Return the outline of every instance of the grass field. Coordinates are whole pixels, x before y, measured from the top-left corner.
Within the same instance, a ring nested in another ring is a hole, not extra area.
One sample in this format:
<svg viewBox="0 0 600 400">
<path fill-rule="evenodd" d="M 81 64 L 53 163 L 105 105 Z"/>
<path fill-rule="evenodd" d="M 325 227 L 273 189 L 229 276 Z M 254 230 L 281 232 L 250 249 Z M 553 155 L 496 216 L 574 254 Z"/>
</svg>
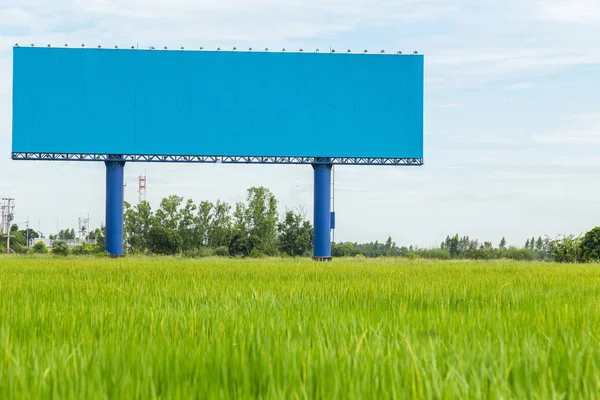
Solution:
<svg viewBox="0 0 600 400">
<path fill-rule="evenodd" d="M 44 259 L 0 257 L 0 399 L 71 398 L 75 399 L 116 398 L 349 398 L 600 398 L 600 267 L 544 264 L 344 260 L 325 265 L 305 260 L 242 260 L 118 259 Z"/>
</svg>

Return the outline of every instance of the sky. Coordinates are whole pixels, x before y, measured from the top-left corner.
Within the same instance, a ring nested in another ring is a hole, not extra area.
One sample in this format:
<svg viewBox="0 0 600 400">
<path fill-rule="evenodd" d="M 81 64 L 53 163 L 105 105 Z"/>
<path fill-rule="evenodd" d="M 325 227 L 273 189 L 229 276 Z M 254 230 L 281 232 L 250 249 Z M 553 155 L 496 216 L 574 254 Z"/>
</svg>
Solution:
<svg viewBox="0 0 600 400">
<path fill-rule="evenodd" d="M 425 165 L 419 168 L 347 166 L 335 167 L 336 241 L 381 241 L 390 236 L 400 245 L 436 246 L 449 234 L 457 233 L 497 244 L 505 236 L 509 244 L 521 245 L 530 237 L 583 233 L 600 223 L 600 95 L 600 3 L 596 0 L 459 0 L 252 0 L 0 0 L 0 195 L 16 198 L 15 223 L 29 220 L 31 226 L 47 234 L 77 226 L 78 218 L 89 215 L 92 228 L 100 225 L 104 219 L 105 172 L 103 163 L 24 162 L 11 160 L 12 47 L 15 43 L 43 45 L 85 45 L 190 48 L 282 48 L 417 51 L 425 56 Z M 137 176 L 146 173 L 148 181 L 147 199 L 156 207 L 162 198 L 174 193 L 198 201 L 219 199 L 232 203 L 243 200 L 249 186 L 267 186 L 278 197 L 280 210 L 301 208 L 312 217 L 313 179 L 311 166 L 160 164 L 130 164 L 126 165 L 126 201 L 137 202 Z"/>
</svg>

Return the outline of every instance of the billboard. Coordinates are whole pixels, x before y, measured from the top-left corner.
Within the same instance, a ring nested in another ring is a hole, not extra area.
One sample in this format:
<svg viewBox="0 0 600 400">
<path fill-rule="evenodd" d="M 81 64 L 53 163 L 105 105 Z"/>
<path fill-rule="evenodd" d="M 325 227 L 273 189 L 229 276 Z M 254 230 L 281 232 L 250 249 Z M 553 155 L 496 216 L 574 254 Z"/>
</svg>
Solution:
<svg viewBox="0 0 600 400">
<path fill-rule="evenodd" d="M 12 158 L 24 158 L 21 153 L 112 155 L 139 155 L 261 157 L 334 157 L 388 159 L 423 159 L 423 57 L 418 55 L 346 54 L 337 53 L 144 50 L 14 47 Z"/>
</svg>

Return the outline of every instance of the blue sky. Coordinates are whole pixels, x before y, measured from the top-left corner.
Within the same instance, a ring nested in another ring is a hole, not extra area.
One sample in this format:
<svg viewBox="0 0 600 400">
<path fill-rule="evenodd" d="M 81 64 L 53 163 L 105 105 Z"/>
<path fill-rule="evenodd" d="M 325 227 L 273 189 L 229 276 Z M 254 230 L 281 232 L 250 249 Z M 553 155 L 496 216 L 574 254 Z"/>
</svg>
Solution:
<svg viewBox="0 0 600 400">
<path fill-rule="evenodd" d="M 90 214 L 92 225 L 99 226 L 104 216 L 104 165 L 10 161 L 12 44 L 94 45 L 194 47 L 319 48 L 418 51 L 426 56 L 425 110 L 425 167 L 418 168 L 337 167 L 336 172 L 337 240 L 365 241 L 384 240 L 390 235 L 400 244 L 436 245 L 448 234 L 459 233 L 498 243 L 503 235 L 512 244 L 523 244 L 528 237 L 584 232 L 598 224 L 600 186 L 595 168 L 600 167 L 600 56 L 600 2 L 589 0 L 474 1 L 350 0 L 212 0 L 206 1 L 162 0 L 0 0 L 0 194 L 17 198 L 16 222 L 29 218 L 33 226 L 51 234 L 59 227 L 75 227 L 79 216 Z M 281 209 L 303 207 L 312 216 L 312 174 L 309 166 L 156 165 L 130 164 L 126 167 L 127 201 L 136 201 L 137 174 L 148 171 L 148 199 L 156 206 L 162 197 L 175 193 L 200 201 L 221 199 L 232 203 L 243 199 L 247 186 L 266 185 L 278 196 Z"/>
</svg>

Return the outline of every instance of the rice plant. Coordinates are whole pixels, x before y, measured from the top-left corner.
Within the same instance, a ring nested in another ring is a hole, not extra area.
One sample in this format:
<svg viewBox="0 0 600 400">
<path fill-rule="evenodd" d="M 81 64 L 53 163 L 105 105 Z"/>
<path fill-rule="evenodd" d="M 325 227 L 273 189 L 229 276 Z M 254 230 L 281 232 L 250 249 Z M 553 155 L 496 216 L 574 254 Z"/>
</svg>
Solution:
<svg viewBox="0 0 600 400">
<path fill-rule="evenodd" d="M 254 260 L 151 258 L 101 259 L 87 258 L 0 258 L 0 399 L 97 399 L 270 398 L 293 399 L 434 398 L 600 398 L 600 266 L 508 262 L 443 262 L 396 260 L 338 260 L 327 265 L 305 260 Z"/>
</svg>

